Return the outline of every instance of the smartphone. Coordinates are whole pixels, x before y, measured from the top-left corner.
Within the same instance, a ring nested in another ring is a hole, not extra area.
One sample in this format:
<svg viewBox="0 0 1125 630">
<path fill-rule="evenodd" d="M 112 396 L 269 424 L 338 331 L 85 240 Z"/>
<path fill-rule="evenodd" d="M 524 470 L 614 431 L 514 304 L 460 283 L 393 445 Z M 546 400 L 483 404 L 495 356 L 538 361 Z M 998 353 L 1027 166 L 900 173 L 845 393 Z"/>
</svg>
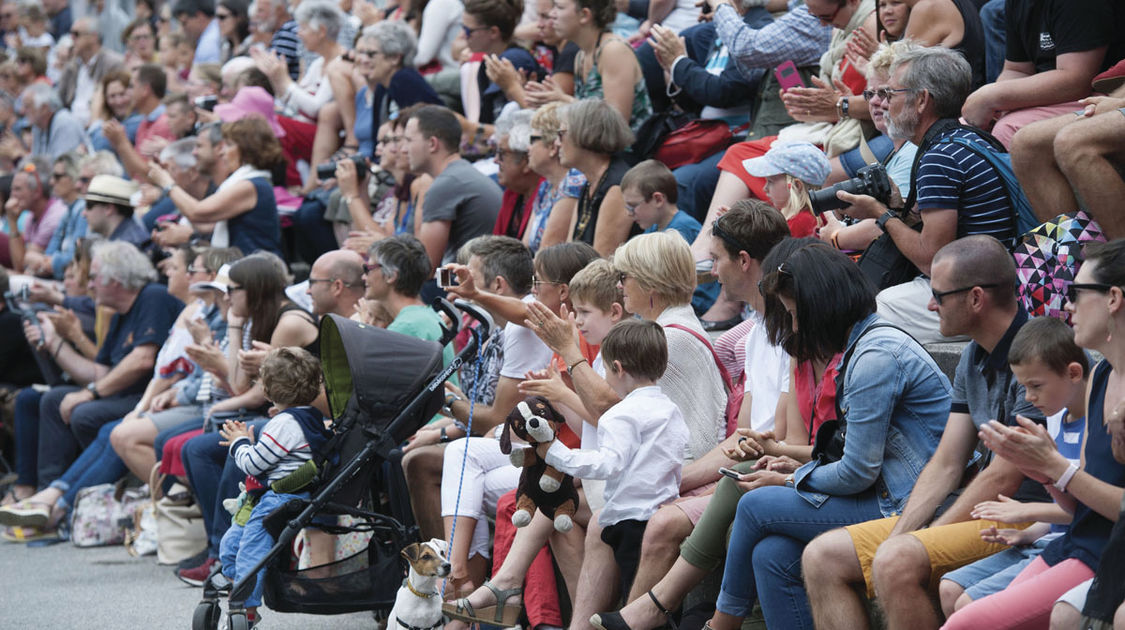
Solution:
<svg viewBox="0 0 1125 630">
<path fill-rule="evenodd" d="M 794 62 L 789 60 L 776 67 L 774 73 L 783 92 L 791 88 L 796 87 L 806 87 L 802 79 Z"/>
<path fill-rule="evenodd" d="M 723 467 L 717 471 L 721 474 L 732 479 L 737 480 L 741 480 L 741 474 L 733 470 Z"/>
<path fill-rule="evenodd" d="M 441 267 L 436 270 L 435 278 L 439 287 L 443 288 L 448 288 L 456 285 L 456 275 L 452 269 Z"/>
</svg>

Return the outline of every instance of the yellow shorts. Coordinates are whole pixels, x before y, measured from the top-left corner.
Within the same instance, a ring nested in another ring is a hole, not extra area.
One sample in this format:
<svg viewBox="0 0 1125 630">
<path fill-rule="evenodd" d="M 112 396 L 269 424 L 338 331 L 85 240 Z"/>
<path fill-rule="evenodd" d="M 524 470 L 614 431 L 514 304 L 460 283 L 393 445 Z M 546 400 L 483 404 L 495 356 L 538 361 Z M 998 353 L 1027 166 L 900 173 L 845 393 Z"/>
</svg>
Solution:
<svg viewBox="0 0 1125 630">
<path fill-rule="evenodd" d="M 923 543 L 927 551 L 931 568 L 930 589 L 935 590 L 942 576 L 947 572 L 998 552 L 1010 548 L 1006 545 L 986 542 L 980 538 L 980 530 L 991 527 L 1024 529 L 1032 523 L 1008 524 L 990 520 L 971 520 L 937 527 L 918 530 L 909 533 Z M 873 559 L 878 548 L 889 536 L 898 520 L 896 516 L 844 527 L 852 539 L 862 569 L 869 599 L 875 596 L 871 570 Z"/>
</svg>

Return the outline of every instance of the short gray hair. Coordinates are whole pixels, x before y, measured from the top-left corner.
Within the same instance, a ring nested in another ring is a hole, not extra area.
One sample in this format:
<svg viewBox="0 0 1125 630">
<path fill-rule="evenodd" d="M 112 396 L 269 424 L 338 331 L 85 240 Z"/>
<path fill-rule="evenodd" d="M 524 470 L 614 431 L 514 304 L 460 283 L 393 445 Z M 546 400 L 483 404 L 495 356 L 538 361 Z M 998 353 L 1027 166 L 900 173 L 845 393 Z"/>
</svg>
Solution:
<svg viewBox="0 0 1125 630">
<path fill-rule="evenodd" d="M 197 161 L 193 153 L 197 143 L 196 137 L 187 137 L 171 143 L 162 150 L 159 157 L 161 162 L 166 163 L 174 162 L 181 169 L 189 169 L 196 166 Z"/>
<path fill-rule="evenodd" d="M 530 147 L 531 121 L 535 111 L 530 109 L 506 109 L 495 123 L 494 137 L 498 143 L 503 137 L 507 136 L 510 150 L 526 154 Z"/>
<path fill-rule="evenodd" d="M 94 175 L 110 175 L 121 178 L 124 174 L 124 170 L 117 158 L 113 153 L 107 150 L 99 150 L 93 154 L 85 156 L 80 162 L 79 169 L 89 166 L 93 169 Z"/>
<path fill-rule="evenodd" d="M 388 20 L 374 24 L 363 29 L 360 39 L 371 39 L 377 41 L 383 56 L 401 56 L 403 68 L 414 68 L 414 59 L 417 49 L 417 39 L 412 29 L 402 22 Z"/>
<path fill-rule="evenodd" d="M 297 7 L 294 17 L 297 23 L 306 25 L 311 28 L 315 29 L 323 27 L 327 38 L 333 40 L 337 39 L 345 21 L 345 16 L 334 0 L 305 0 Z"/>
<path fill-rule="evenodd" d="M 916 91 L 912 97 L 917 99 L 917 91 L 925 90 L 929 92 L 934 101 L 936 115 L 941 118 L 959 118 L 964 103 L 971 91 L 972 83 L 972 71 L 969 64 L 961 53 L 942 47 L 919 47 L 896 53 L 896 57 L 890 69 L 892 74 L 904 66 L 908 66 L 902 77 L 902 86 Z"/>
<path fill-rule="evenodd" d="M 51 86 L 41 82 L 36 82 L 25 89 L 24 96 L 31 101 L 32 107 L 48 106 L 51 111 L 55 112 L 62 108 L 63 104 L 57 92 Z"/>
<path fill-rule="evenodd" d="M 80 169 L 81 157 L 76 151 L 71 151 L 61 155 L 53 161 L 56 164 L 62 164 L 64 169 L 68 176 L 74 179 L 78 178 Z"/>
<path fill-rule="evenodd" d="M 92 257 L 100 263 L 100 269 L 97 281 L 104 286 L 111 281 L 117 281 L 127 290 L 138 291 L 157 279 L 157 274 L 150 260 L 131 243 L 124 241 L 100 241 L 93 246 Z"/>
</svg>

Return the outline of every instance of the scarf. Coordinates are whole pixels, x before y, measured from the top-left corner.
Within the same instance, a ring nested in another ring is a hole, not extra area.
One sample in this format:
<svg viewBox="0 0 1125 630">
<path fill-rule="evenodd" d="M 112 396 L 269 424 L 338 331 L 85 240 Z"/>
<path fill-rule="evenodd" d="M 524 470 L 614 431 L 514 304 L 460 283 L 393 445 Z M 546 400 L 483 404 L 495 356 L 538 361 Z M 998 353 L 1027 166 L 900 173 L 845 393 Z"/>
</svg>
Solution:
<svg viewBox="0 0 1125 630">
<path fill-rule="evenodd" d="M 271 182 L 272 176 L 270 172 L 256 168 L 248 164 L 244 164 L 234 171 L 219 186 L 216 192 L 220 192 L 239 182 L 246 181 L 257 178 L 263 178 Z M 211 241 L 211 247 L 230 247 L 230 234 L 227 220 L 222 220 L 215 223 Z"/>
</svg>

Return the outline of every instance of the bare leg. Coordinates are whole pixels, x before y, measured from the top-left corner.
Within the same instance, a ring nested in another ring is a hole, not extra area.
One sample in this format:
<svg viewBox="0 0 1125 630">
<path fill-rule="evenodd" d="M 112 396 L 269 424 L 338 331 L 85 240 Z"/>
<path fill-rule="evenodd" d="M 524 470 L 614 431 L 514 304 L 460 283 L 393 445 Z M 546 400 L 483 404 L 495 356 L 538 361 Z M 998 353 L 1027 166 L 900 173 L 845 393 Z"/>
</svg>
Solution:
<svg viewBox="0 0 1125 630">
<path fill-rule="evenodd" d="M 328 161 L 330 157 L 341 145 L 339 133 L 342 127 L 342 122 L 338 103 L 330 102 L 322 107 L 317 117 L 317 128 L 311 155 L 311 169 L 314 175 L 316 166 Z M 310 175 L 310 187 L 314 184 L 315 177 Z"/>
<path fill-rule="evenodd" d="M 823 630 L 862 630 L 868 628 L 867 613 L 859 589 L 863 589 L 864 581 L 862 569 L 850 535 L 842 528 L 823 533 L 808 544 L 802 556 L 803 575 L 816 627 Z"/>
<path fill-rule="evenodd" d="M 710 572 L 690 564 L 680 556 L 662 579 L 650 589 L 666 609 L 673 610 L 679 606 L 688 592 Z M 633 630 L 643 630 L 658 627 L 667 620 L 657 609 L 649 597 L 642 591 L 641 595 L 636 597 L 620 611 L 623 619 Z M 642 555 L 642 569 L 645 562 L 645 556 Z"/>
<path fill-rule="evenodd" d="M 712 630 L 738 630 L 741 626 L 743 621 L 743 617 L 738 617 L 716 611 L 707 624 Z"/>
<path fill-rule="evenodd" d="M 351 72 L 333 70 L 326 75 L 332 87 L 334 96 L 334 102 L 337 106 L 342 127 L 345 133 L 345 146 L 358 147 L 358 142 L 354 133 L 354 128 L 356 116 L 355 101 L 356 89 L 351 77 Z"/>
<path fill-rule="evenodd" d="M 1076 120 L 1072 114 L 1032 123 L 1022 128 L 1015 134 L 1012 143 L 1011 157 L 1013 169 L 1039 220 L 1046 221 L 1065 212 L 1073 212 L 1077 207 L 1077 202 L 1070 185 L 1055 159 L 1051 159 L 1056 136 L 1063 128 Z"/>
<path fill-rule="evenodd" d="M 592 630 L 589 620 L 592 615 L 613 605 L 619 596 L 618 591 L 619 573 L 611 548 L 601 540 L 601 528 L 597 523 L 596 518 L 592 518 L 587 529 L 584 560 L 577 588 L 570 630 Z"/>
<path fill-rule="evenodd" d="M 319 578 L 331 577 L 332 569 L 329 565 L 335 561 L 336 536 L 315 528 L 306 528 L 305 533 L 309 551 L 309 561 L 310 569 L 307 573 L 308 577 Z"/>
<path fill-rule="evenodd" d="M 459 596 L 467 592 L 471 594 L 475 587 L 483 582 L 483 567 L 487 564 L 484 558 L 478 555 L 469 558 L 469 552 L 477 523 L 477 519 L 465 516 L 457 516 L 456 521 L 456 526 L 454 530 L 454 517 L 446 515 L 443 519 L 446 540 L 453 536 L 449 557 L 451 567 L 450 580 L 457 589 L 452 593 L 447 586 L 446 597 Z"/>
<path fill-rule="evenodd" d="M 408 487 L 415 519 L 419 526 L 423 540 L 434 538 L 441 538 L 444 534 L 444 528 L 441 517 L 441 478 L 444 459 L 444 446 L 433 445 L 419 448 L 409 451 L 402 460 L 402 464 Z"/>
<path fill-rule="evenodd" d="M 552 521 L 536 510 L 531 522 L 523 528 L 518 529 L 502 566 L 496 570 L 490 580 L 493 586 L 502 591 L 522 586 L 526 574 L 533 561 L 554 530 Z M 496 603 L 496 598 L 490 589 L 482 587 L 475 590 L 467 599 L 474 609 L 479 609 Z M 508 600 L 508 604 L 519 604 L 514 598 Z"/>
<path fill-rule="evenodd" d="M 750 197 L 750 192 L 747 186 L 735 175 L 726 171 L 721 171 L 713 197 L 703 224 L 703 228 L 699 233 L 692 245 L 692 252 L 695 260 L 703 260 L 709 258 L 709 252 L 711 232 L 711 223 L 719 217 L 719 207 L 729 207 L 737 201 Z"/>
<path fill-rule="evenodd" d="M 550 543 L 553 556 L 566 585 L 567 591 L 573 603 L 577 593 L 578 583 L 583 562 L 586 528 L 591 516 L 583 488 L 579 488 L 579 507 L 573 518 L 575 525 L 569 532 L 561 532 L 553 531 L 550 537 Z"/>
<path fill-rule="evenodd" d="M 646 527 L 642 543 L 641 560 L 628 597 L 628 601 L 633 601 L 645 595 L 661 578 L 667 574 L 679 557 L 680 545 L 693 529 L 693 525 L 684 512 L 675 506 L 666 506 L 653 515 Z M 674 605 L 661 599 L 661 603 L 668 607 Z"/>
<path fill-rule="evenodd" d="M 1053 606 L 1050 619 L 1050 630 L 1072 630 L 1078 627 L 1081 619 L 1081 612 L 1068 603 L 1062 602 L 1058 602 Z"/>
<path fill-rule="evenodd" d="M 1092 216 L 1100 225 L 1109 240 L 1125 237 L 1125 213 L 1121 213 L 1120 204 L 1125 197 L 1125 182 L 1114 166 L 1125 164 L 1125 116 L 1118 111 L 1112 111 L 1076 122 L 1060 132 L 1055 143 L 1055 156 L 1061 169 L 1087 206 Z"/>
<path fill-rule="evenodd" d="M 126 420 L 113 429 L 110 434 L 110 441 L 114 450 L 133 474 L 143 480 L 148 480 L 156 461 L 153 445 L 158 433 L 156 426 L 148 417 L 138 417 L 131 420 Z"/>
<path fill-rule="evenodd" d="M 931 573 L 929 555 L 921 541 L 911 535 L 897 535 L 888 539 L 879 546 L 872 565 L 873 580 L 877 597 L 885 613 L 887 627 L 892 629 L 909 628 L 913 630 L 936 630 L 940 624 L 937 612 L 933 607 L 928 591 Z"/>
<path fill-rule="evenodd" d="M 939 596 L 943 614 L 947 617 L 960 607 L 960 601 L 963 597 L 971 601 L 965 593 L 965 589 L 959 584 L 950 580 L 944 579 L 939 583 Z"/>
</svg>

